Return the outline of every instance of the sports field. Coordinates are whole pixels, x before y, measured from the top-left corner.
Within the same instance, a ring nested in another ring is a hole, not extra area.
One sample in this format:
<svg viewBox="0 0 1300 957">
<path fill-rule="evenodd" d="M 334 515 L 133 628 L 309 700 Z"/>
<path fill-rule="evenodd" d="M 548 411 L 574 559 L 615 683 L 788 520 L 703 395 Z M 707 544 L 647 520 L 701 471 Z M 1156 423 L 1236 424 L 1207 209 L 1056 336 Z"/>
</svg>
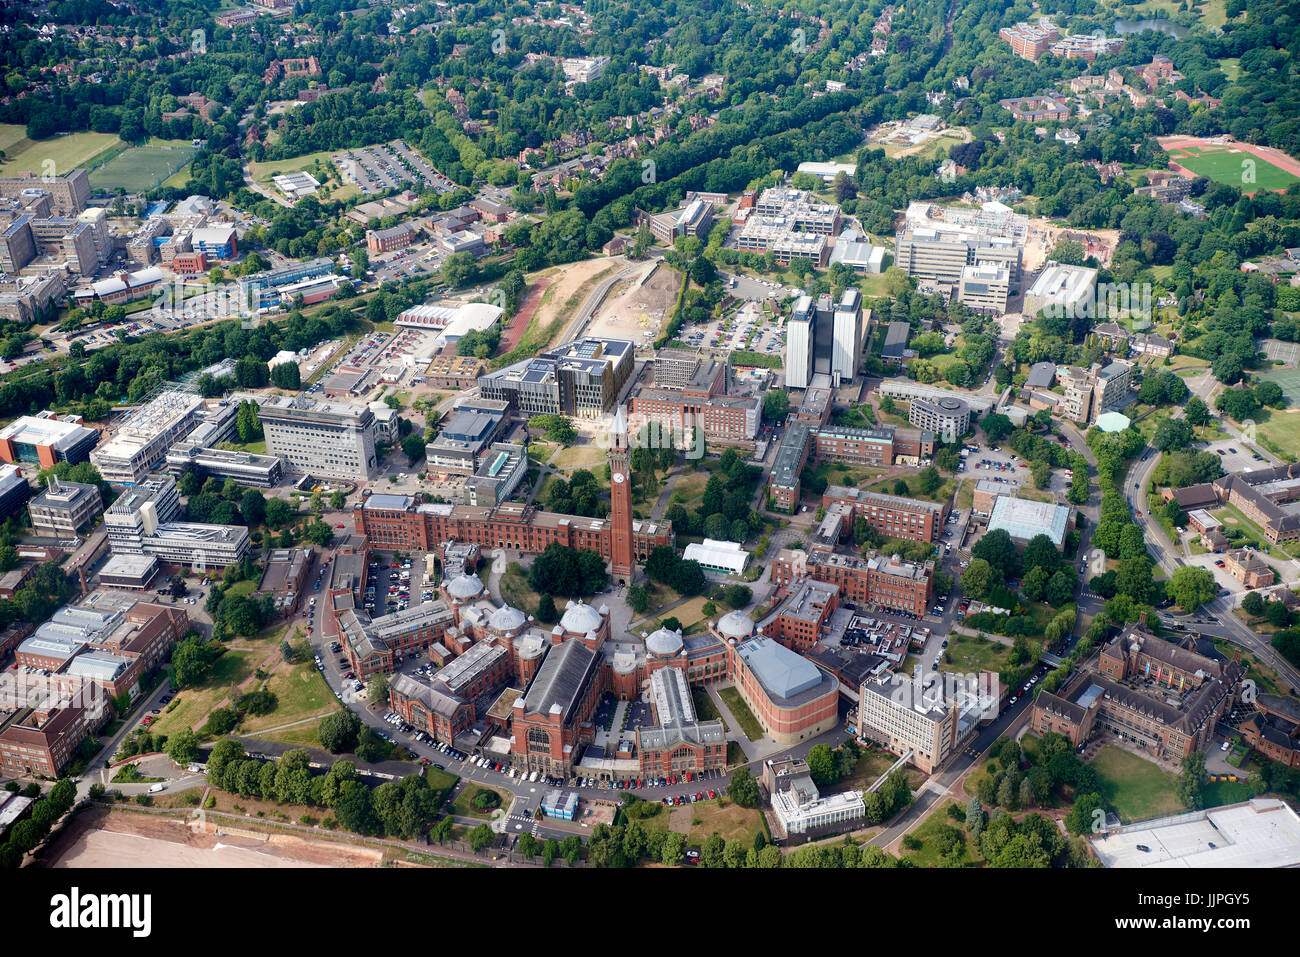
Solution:
<svg viewBox="0 0 1300 957">
<path fill-rule="evenodd" d="M 120 188 L 130 192 L 142 192 L 152 189 L 190 163 L 198 150 L 190 146 L 166 147 L 146 147 L 130 147 L 90 173 L 89 180 L 93 189 L 112 192 Z"/>
<path fill-rule="evenodd" d="M 121 142 L 115 134 L 84 132 L 67 134 L 40 141 L 27 140 L 23 127 L 10 124 L 0 125 L 0 148 L 5 151 L 5 161 L 0 164 L 0 176 L 13 176 L 25 172 L 42 175 L 46 172 L 45 162 L 52 159 L 54 176 L 62 176 L 78 166 L 84 166 L 94 158 L 109 149 L 118 146 Z"/>
<path fill-rule="evenodd" d="M 1232 143 L 1214 143 L 1183 140 L 1165 147 L 1173 162 L 1194 173 L 1220 183 L 1239 187 L 1250 193 L 1260 190 L 1283 190 L 1294 182 L 1300 181 L 1300 176 L 1271 162 L 1244 144 Z"/>
</svg>

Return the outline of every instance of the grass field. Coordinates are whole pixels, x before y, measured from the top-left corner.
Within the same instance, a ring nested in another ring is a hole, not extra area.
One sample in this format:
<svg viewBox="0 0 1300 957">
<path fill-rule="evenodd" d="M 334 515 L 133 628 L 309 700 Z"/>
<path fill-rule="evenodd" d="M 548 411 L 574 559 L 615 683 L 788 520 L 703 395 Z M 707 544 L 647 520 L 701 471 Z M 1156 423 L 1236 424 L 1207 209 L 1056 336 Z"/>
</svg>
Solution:
<svg viewBox="0 0 1300 957">
<path fill-rule="evenodd" d="M 321 675 L 309 661 L 287 668 L 283 664 L 271 676 L 264 687 L 277 696 L 277 708 L 267 715 L 247 717 L 240 727 L 241 733 L 252 735 L 263 729 L 276 727 L 311 717 L 322 717 L 338 709 L 337 700 L 325 683 Z"/>
<path fill-rule="evenodd" d="M 908 489 L 906 496 L 918 499 L 939 502 L 947 500 L 953 495 L 957 482 L 952 478 L 945 479 L 938 489 L 928 495 L 921 494 L 919 473 L 913 473 L 886 478 L 866 487 L 868 491 L 889 494 L 895 494 L 895 486 L 900 482 L 904 483 Z"/>
<path fill-rule="evenodd" d="M 744 808 L 720 797 L 717 801 L 705 801 L 691 806 L 692 824 L 687 843 L 698 847 L 709 835 L 716 832 L 725 840 L 740 840 L 747 845 L 752 845 L 756 833 L 763 831 L 767 837 L 759 809 Z"/>
<path fill-rule="evenodd" d="M 1180 813 L 1185 810 L 1175 795 L 1175 776 L 1148 761 L 1113 746 L 1104 746 L 1091 763 L 1100 778 L 1103 799 L 1115 808 L 1125 824 Z"/>
<path fill-rule="evenodd" d="M 512 795 L 500 789 L 481 784 L 468 784 L 457 796 L 451 807 L 451 813 L 456 816 L 487 820 L 504 813 L 509 807 L 512 800 Z M 486 812 L 474 808 L 471 802 L 474 796 L 480 790 L 493 791 L 499 796 L 501 802 L 499 807 Z"/>
<path fill-rule="evenodd" d="M 718 693 L 740 725 L 740 729 L 751 741 L 760 740 L 763 736 L 763 729 L 756 718 L 735 687 L 720 688 Z"/>
<path fill-rule="evenodd" d="M 500 593 L 503 600 L 509 604 L 529 614 L 535 613 L 541 596 L 530 588 L 527 579 L 527 572 L 517 563 L 512 562 L 503 574 L 499 584 Z"/>
<path fill-rule="evenodd" d="M 42 174 L 46 171 L 45 162 L 52 159 L 54 176 L 63 176 L 76 167 L 85 165 L 102 153 L 121 144 L 121 140 L 114 134 L 87 132 L 66 134 L 46 140 L 34 141 L 26 139 L 24 127 L 3 124 L 0 128 L 0 143 L 9 143 L 0 147 L 5 150 L 6 160 L 0 167 L 0 176 L 11 176 L 26 172 Z"/>
<path fill-rule="evenodd" d="M 1253 154 L 1230 147 L 1189 146 L 1176 149 L 1169 154 L 1175 162 L 1197 174 L 1217 182 L 1242 188 L 1248 191 L 1263 190 L 1282 190 L 1300 178 Z M 1243 180 L 1243 175 L 1253 170 L 1254 183 Z"/>
<path fill-rule="evenodd" d="M 919 850 L 908 852 L 902 855 L 916 867 L 969 867 L 982 866 L 984 862 L 976 841 L 970 840 L 963 823 L 955 821 L 948 814 L 948 807 L 955 803 L 950 801 L 927 818 L 925 822 L 911 834 L 923 843 Z M 949 856 L 941 855 L 939 835 L 946 832 L 953 828 L 962 836 L 959 850 Z"/>
<path fill-rule="evenodd" d="M 171 734 L 185 727 L 198 728 L 204 724 L 209 713 L 228 697 L 230 690 L 251 674 L 255 663 L 262 657 L 262 653 L 249 650 L 228 650 L 216 661 L 208 678 L 200 685 L 180 691 L 174 697 L 175 706 L 165 710 L 153 724 L 152 731 Z"/>
<path fill-rule="evenodd" d="M 178 147 L 133 147 L 124 151 L 90 173 L 89 180 L 93 189 L 112 192 L 120 188 L 130 192 L 143 192 L 154 188 L 189 165 L 197 151 L 192 146 Z"/>
<path fill-rule="evenodd" d="M 940 667 L 944 672 L 971 672 L 981 670 L 1001 671 L 1011 653 L 1011 647 L 992 640 L 952 633 Z"/>
<path fill-rule="evenodd" d="M 1274 411 L 1269 420 L 1257 425 L 1257 433 L 1262 443 L 1273 452 L 1293 460 L 1300 449 L 1300 409 L 1291 409 L 1284 411 Z"/>
</svg>

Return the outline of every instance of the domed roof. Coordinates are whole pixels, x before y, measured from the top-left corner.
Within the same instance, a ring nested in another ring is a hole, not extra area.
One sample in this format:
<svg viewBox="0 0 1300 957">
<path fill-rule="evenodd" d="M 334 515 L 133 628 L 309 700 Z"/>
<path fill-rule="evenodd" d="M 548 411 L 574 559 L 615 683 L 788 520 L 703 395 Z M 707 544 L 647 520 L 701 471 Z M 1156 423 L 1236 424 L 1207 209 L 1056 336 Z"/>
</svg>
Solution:
<svg viewBox="0 0 1300 957">
<path fill-rule="evenodd" d="M 601 615 L 592 607 L 582 602 L 571 602 L 563 614 L 561 621 L 562 628 L 568 633 L 585 635 L 599 630 L 602 623 Z"/>
<path fill-rule="evenodd" d="M 683 642 L 679 632 L 671 631 L 666 628 L 661 628 L 646 638 L 645 644 L 647 652 L 662 657 L 668 657 L 677 654 L 683 648 Z"/>
<path fill-rule="evenodd" d="M 739 610 L 733 610 L 721 618 L 717 626 L 720 633 L 728 638 L 748 638 L 754 633 L 754 623 L 745 613 Z"/>
<path fill-rule="evenodd" d="M 488 622 L 490 627 L 501 632 L 511 631 L 520 627 L 525 623 L 526 617 L 523 612 L 509 605 L 504 605 L 492 614 Z"/>
<path fill-rule="evenodd" d="M 463 574 L 449 581 L 446 588 L 449 595 L 458 599 L 467 599 L 475 597 L 483 592 L 483 582 L 478 578 L 467 574 Z"/>
</svg>

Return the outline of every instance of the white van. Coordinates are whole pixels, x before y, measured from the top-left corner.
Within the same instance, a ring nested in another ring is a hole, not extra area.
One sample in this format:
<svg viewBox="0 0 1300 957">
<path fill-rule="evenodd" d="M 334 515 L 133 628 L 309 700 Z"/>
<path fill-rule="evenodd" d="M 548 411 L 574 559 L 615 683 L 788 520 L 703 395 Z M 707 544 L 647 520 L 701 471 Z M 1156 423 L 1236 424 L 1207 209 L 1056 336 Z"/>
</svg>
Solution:
<svg viewBox="0 0 1300 957">
<path fill-rule="evenodd" d="M 534 771 L 530 773 L 528 779 L 529 783 L 534 783 L 538 780 L 539 773 L 538 771 Z"/>
<path fill-rule="evenodd" d="M 159 782 L 152 785 L 148 788 L 148 793 L 157 793 L 165 790 L 166 786 L 166 782 Z"/>
</svg>

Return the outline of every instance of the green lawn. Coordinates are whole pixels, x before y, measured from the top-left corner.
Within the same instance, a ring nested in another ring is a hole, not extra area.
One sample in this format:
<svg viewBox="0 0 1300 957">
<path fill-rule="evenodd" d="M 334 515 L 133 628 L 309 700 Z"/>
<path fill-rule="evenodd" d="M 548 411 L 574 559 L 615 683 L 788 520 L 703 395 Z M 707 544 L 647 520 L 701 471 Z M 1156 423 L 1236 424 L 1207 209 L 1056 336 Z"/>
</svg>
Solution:
<svg viewBox="0 0 1300 957">
<path fill-rule="evenodd" d="M 1114 807 L 1125 824 L 1180 813 L 1185 810 L 1175 795 L 1175 776 L 1152 763 L 1109 744 L 1103 747 L 1091 763 L 1101 782 L 1103 800 Z"/>
<path fill-rule="evenodd" d="M 338 709 L 336 698 L 312 663 L 304 662 L 291 667 L 279 666 L 263 687 L 277 695 L 277 708 L 267 715 L 247 717 L 240 727 L 241 732 L 252 735 L 260 730 L 280 726 L 311 717 L 322 717 Z M 316 722 L 309 725 L 314 729 Z"/>
<path fill-rule="evenodd" d="M 451 807 L 451 813 L 456 816 L 474 818 L 484 820 L 490 820 L 499 812 L 503 813 L 509 808 L 512 798 L 511 794 L 503 790 L 485 785 L 475 784 L 468 784 L 457 796 Z M 499 795 L 501 802 L 499 807 L 486 812 L 480 811 L 473 806 L 472 799 L 479 790 L 485 790 L 494 792 Z"/>
<path fill-rule="evenodd" d="M 527 572 L 517 563 L 511 562 L 503 574 L 499 584 L 501 596 L 507 603 L 529 614 L 535 613 L 541 596 L 528 585 Z"/>
<path fill-rule="evenodd" d="M 752 741 L 759 740 L 764 737 L 763 729 L 756 718 L 735 687 L 720 688 L 718 693 L 740 725 L 741 731 Z"/>
<path fill-rule="evenodd" d="M 41 175 L 46 171 L 46 160 L 54 161 L 53 171 L 56 176 L 65 176 L 74 168 L 84 166 L 105 151 L 119 146 L 123 142 L 114 134 L 87 132 L 63 134 L 46 140 L 32 141 L 23 137 L 5 146 L 6 160 L 0 166 L 0 176 L 12 176 L 25 172 Z M 0 127 L 5 133 L 3 140 L 13 140 L 12 127 Z"/>
<path fill-rule="evenodd" d="M 1004 667 L 1011 653 L 1011 647 L 986 638 L 982 640 L 977 636 L 971 637 L 952 632 L 949 637 L 949 646 L 940 665 L 942 671 L 953 673 L 963 673 L 984 670 L 998 672 Z"/>
<path fill-rule="evenodd" d="M 920 490 L 920 473 L 913 473 L 883 479 L 867 487 L 868 491 L 887 494 L 902 494 L 895 492 L 895 487 L 900 481 L 907 486 L 907 497 L 939 502 L 949 499 L 953 494 L 958 484 L 956 480 L 952 478 L 945 479 L 939 487 L 931 495 L 923 495 Z"/>
<path fill-rule="evenodd" d="M 183 689 L 174 695 L 174 707 L 169 705 L 153 724 L 152 731 L 167 734 L 174 733 L 183 727 L 191 727 L 196 729 L 204 724 L 209 713 L 228 697 L 230 691 L 252 673 L 255 662 L 261 658 L 262 652 L 250 650 L 227 650 L 215 663 L 208 679 L 196 687 Z"/>
<path fill-rule="evenodd" d="M 1297 453 L 1300 449 L 1300 410 L 1290 409 L 1285 411 L 1274 411 L 1267 421 L 1261 422 L 1257 425 L 1257 432 L 1262 444 L 1272 452 L 1294 462 Z"/>
<path fill-rule="evenodd" d="M 950 801 L 932 813 L 922 825 L 912 832 L 912 836 L 922 841 L 920 850 L 906 852 L 902 855 L 917 867 L 970 867 L 983 866 L 984 862 L 976 842 L 970 839 L 963 822 L 955 821 L 949 816 L 947 808 L 956 803 Z M 950 828 L 961 834 L 960 850 L 949 857 L 940 854 L 939 834 L 947 832 Z"/>
<path fill-rule="evenodd" d="M 740 840 L 747 845 L 752 845 L 755 834 L 761 831 L 768 837 L 761 812 L 755 808 L 744 808 L 722 798 L 715 801 L 707 801 L 691 805 L 692 825 L 688 838 L 688 844 L 697 847 L 711 834 L 716 832 L 725 840 Z"/>
</svg>

